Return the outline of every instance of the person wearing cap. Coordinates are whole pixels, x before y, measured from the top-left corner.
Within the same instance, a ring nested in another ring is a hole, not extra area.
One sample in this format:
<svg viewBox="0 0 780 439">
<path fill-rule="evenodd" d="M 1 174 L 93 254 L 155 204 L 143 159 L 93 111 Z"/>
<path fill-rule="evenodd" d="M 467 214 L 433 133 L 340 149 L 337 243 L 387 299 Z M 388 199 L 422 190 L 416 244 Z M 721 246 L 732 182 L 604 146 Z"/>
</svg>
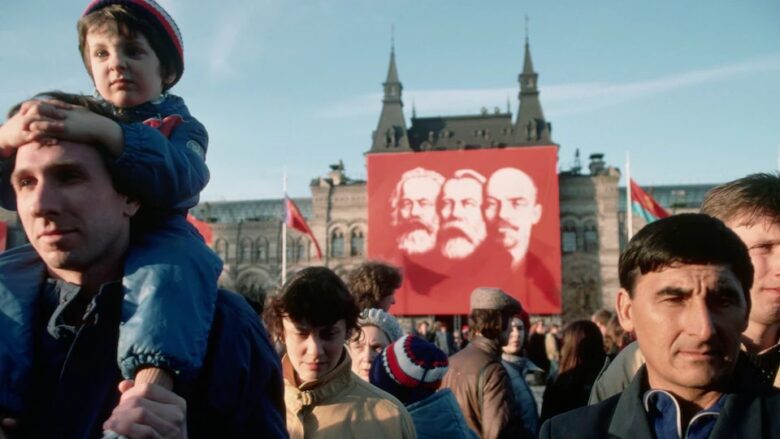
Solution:
<svg viewBox="0 0 780 439">
<path fill-rule="evenodd" d="M 475 288 L 470 297 L 470 307 L 469 324 L 474 335 L 468 346 L 450 358 L 448 370 L 444 377 L 442 386 L 452 390 L 469 426 L 483 438 L 520 437 L 532 437 L 532 433 L 524 429 L 513 395 L 510 379 L 501 362 L 502 346 L 506 344 L 510 329 L 509 322 L 521 309 L 519 302 L 498 288 Z"/>
<path fill-rule="evenodd" d="M 197 204 L 199 194 L 210 178 L 204 159 L 209 138 L 205 127 L 191 115 L 183 99 L 168 92 L 180 79 L 184 71 L 183 41 L 177 25 L 167 12 L 153 0 L 97 0 L 90 2 L 78 23 L 79 47 L 84 64 L 96 88 L 96 98 L 114 117 L 108 117 L 52 98 L 25 102 L 18 113 L 0 126 L 0 156 L 11 158 L 19 146 L 33 140 L 48 144 L 62 140 L 100 145 L 110 159 L 113 179 L 126 188 L 129 195 L 141 202 L 141 212 L 133 219 L 133 242 L 125 260 L 124 297 L 118 359 L 123 375 L 138 382 L 154 382 L 170 388 L 175 384 L 187 384 L 197 376 L 204 360 L 209 328 L 215 313 L 217 281 L 222 269 L 221 261 L 186 218 L 188 210 Z M 13 413 L 24 410 L 23 396 L 30 381 L 30 354 L 33 344 L 31 327 L 22 325 L 28 319 L 15 319 L 1 328 L 8 336 L 8 343 L 0 343 L 0 357 L 9 359 L 0 369 L 0 409 Z M 15 254 L 0 256 L 0 271 L 11 274 L 0 290 L 0 299 L 14 302 L 20 316 L 34 313 L 40 279 L 34 276 L 44 265 L 28 245 Z M 13 198 L 1 200 L 4 208 L 15 209 Z"/>
<path fill-rule="evenodd" d="M 358 329 L 359 310 L 345 283 L 331 270 L 325 267 L 307 267 L 294 274 L 282 288 L 281 292 L 272 298 L 264 312 L 264 319 L 274 338 L 283 342 L 286 349 L 282 364 L 284 378 L 287 427 L 290 437 L 294 439 L 311 438 L 416 438 L 414 424 L 403 404 L 390 394 L 364 381 L 351 370 L 352 360 L 345 345 Z"/>
<path fill-rule="evenodd" d="M 359 329 L 356 334 L 348 343 L 348 349 L 352 362 L 352 371 L 365 381 L 369 381 L 369 371 L 374 360 L 385 347 L 403 336 L 403 332 L 395 317 L 381 309 L 371 308 L 362 310 L 358 320 Z"/>
<path fill-rule="evenodd" d="M 34 381 L 24 390 L 25 410 L 16 417 L 15 428 L 6 419 L 0 425 L 14 438 L 97 438 L 107 429 L 130 438 L 151 437 L 181 438 L 216 437 L 286 437 L 281 365 L 263 325 L 240 294 L 215 289 L 217 299 L 213 318 L 207 330 L 207 344 L 203 366 L 193 381 L 178 383 L 175 392 L 158 385 L 124 380 L 116 360 L 122 328 L 125 259 L 132 250 L 131 220 L 137 213 L 141 204 L 126 193 L 124 185 L 112 178 L 111 160 L 99 144 L 61 140 L 48 144 L 32 140 L 18 148 L 14 160 L 7 163 L 11 182 L 0 180 L 0 195 L 13 191 L 21 224 L 38 258 L 44 261 L 36 274 L 39 279 L 34 314 L 21 314 L 13 302 L 0 301 L 0 316 L 20 318 L 32 330 L 33 348 L 29 355 Z M 0 279 L 4 282 L 27 273 L 0 271 Z M 3 254 L 18 255 L 26 249 L 14 248 Z M 10 358 L 0 356 L 0 367 L 5 368 Z M 67 101 L 84 97 L 60 95 Z M 3 344 L 10 334 L 0 330 Z M 0 411 L 0 419 L 11 413 Z"/>
<path fill-rule="evenodd" d="M 451 389 L 439 389 L 448 367 L 448 356 L 433 344 L 418 336 L 405 335 L 388 346 L 374 359 L 370 372 L 370 383 L 398 398 L 407 408 L 414 422 L 418 439 L 430 438 L 477 439 L 476 433 L 468 427 Z"/>
</svg>

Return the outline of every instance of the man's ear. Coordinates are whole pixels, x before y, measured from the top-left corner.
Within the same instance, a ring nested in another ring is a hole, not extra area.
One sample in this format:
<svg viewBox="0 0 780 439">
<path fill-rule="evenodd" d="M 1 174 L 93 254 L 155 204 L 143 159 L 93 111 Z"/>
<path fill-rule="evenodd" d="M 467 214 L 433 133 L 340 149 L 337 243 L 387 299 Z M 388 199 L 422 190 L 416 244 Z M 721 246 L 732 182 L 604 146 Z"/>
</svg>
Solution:
<svg viewBox="0 0 780 439">
<path fill-rule="evenodd" d="M 123 212 L 126 217 L 131 218 L 136 214 L 140 207 L 140 202 L 136 200 L 129 197 L 125 197 L 125 202 Z"/>
<path fill-rule="evenodd" d="M 634 330 L 633 313 L 633 303 L 628 291 L 622 287 L 618 293 L 616 300 L 616 311 L 622 328 L 627 332 L 631 332 Z"/>
<path fill-rule="evenodd" d="M 541 217 L 542 213 L 542 205 L 538 203 L 534 205 L 533 210 L 532 224 L 534 224 L 534 225 L 538 223 Z"/>
</svg>

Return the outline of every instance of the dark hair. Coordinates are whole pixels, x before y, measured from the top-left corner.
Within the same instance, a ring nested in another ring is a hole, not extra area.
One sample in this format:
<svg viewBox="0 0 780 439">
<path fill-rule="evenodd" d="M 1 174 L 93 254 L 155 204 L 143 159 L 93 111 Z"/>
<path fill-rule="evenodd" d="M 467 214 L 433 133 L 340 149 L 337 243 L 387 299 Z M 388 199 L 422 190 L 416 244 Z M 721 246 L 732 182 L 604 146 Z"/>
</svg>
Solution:
<svg viewBox="0 0 780 439">
<path fill-rule="evenodd" d="M 601 309 L 592 314 L 591 320 L 598 324 L 606 327 L 610 320 L 614 316 L 612 312 L 606 309 Z"/>
<path fill-rule="evenodd" d="M 625 345 L 625 332 L 619 322 L 619 319 L 617 315 L 613 315 L 605 326 L 606 328 L 604 336 L 604 343 L 605 351 L 609 354 L 618 353 Z"/>
<path fill-rule="evenodd" d="M 79 19 L 77 26 L 79 41 L 79 49 L 88 72 L 92 76 L 86 37 L 90 30 L 97 29 L 112 24 L 116 26 L 117 33 L 124 38 L 134 38 L 139 34 L 146 38 L 160 62 L 160 75 L 163 80 L 161 89 L 166 92 L 176 80 L 171 83 L 166 82 L 165 78 L 176 75 L 183 70 L 182 61 L 176 48 L 170 38 L 158 24 L 145 17 L 143 13 L 138 13 L 135 8 L 119 4 L 113 4 L 101 8 Z"/>
<path fill-rule="evenodd" d="M 353 294 L 358 305 L 359 309 L 380 308 L 379 302 L 386 297 L 391 295 L 401 286 L 402 280 L 401 272 L 397 267 L 381 262 L 367 262 L 360 265 L 350 272 L 348 276 L 347 283 L 349 287 L 349 291 Z"/>
<path fill-rule="evenodd" d="M 493 340 L 498 339 L 499 335 L 506 329 L 512 317 L 518 314 L 519 310 L 513 307 L 509 307 L 500 310 L 492 309 L 473 309 L 469 316 L 469 326 L 472 334 L 480 333 L 484 337 Z"/>
<path fill-rule="evenodd" d="M 599 369 L 603 366 L 606 356 L 602 334 L 596 324 L 588 320 L 578 320 L 567 325 L 562 332 L 562 340 L 561 357 L 559 369 L 559 375 L 577 369 L 591 370 L 592 369 Z"/>
<path fill-rule="evenodd" d="M 730 223 L 738 219 L 741 225 L 752 225 L 762 217 L 768 217 L 774 222 L 780 222 L 780 174 L 756 173 L 713 188 L 706 194 L 701 208 L 701 212 L 719 219 L 725 223 Z"/>
<path fill-rule="evenodd" d="M 73 94 L 55 90 L 36 94 L 32 99 L 54 99 L 69 104 L 83 107 L 92 112 L 115 121 L 121 121 L 106 104 L 97 100 L 90 96 L 77 94 Z M 10 175 L 15 166 L 16 152 L 12 156 L 2 168 L 9 171 L 0 173 L 0 204 L 4 208 L 10 210 L 16 210 L 16 197 L 10 179 Z M 116 191 L 125 195 L 130 195 L 129 189 L 122 184 L 109 167 L 109 174 L 113 187 Z M 102 147 L 98 147 L 97 150 L 107 165 L 115 159 Z M 9 119 L 18 113 L 26 100 L 11 107 L 6 115 Z M 90 145 L 93 146 L 104 146 L 102 145 Z"/>
<path fill-rule="evenodd" d="M 753 279 L 753 267 L 746 247 L 739 237 L 719 220 L 704 214 L 679 214 L 653 222 L 644 227 L 631 239 L 619 260 L 619 274 L 620 286 L 628 291 L 629 296 L 633 297 L 633 292 L 638 276 L 663 269 L 679 263 L 686 264 L 727 265 L 741 284 L 748 308 L 750 307 L 750 297 L 749 293 Z"/>
<path fill-rule="evenodd" d="M 283 287 L 281 292 L 270 300 L 264 312 L 264 318 L 270 332 L 277 338 L 282 339 L 283 335 L 282 318 L 287 317 L 296 322 L 304 323 L 311 326 L 327 326 L 331 325 L 344 318 L 346 325 L 346 337 L 348 341 L 358 326 L 359 309 L 343 281 L 330 269 L 318 266 L 304 268 L 293 275 Z"/>
</svg>

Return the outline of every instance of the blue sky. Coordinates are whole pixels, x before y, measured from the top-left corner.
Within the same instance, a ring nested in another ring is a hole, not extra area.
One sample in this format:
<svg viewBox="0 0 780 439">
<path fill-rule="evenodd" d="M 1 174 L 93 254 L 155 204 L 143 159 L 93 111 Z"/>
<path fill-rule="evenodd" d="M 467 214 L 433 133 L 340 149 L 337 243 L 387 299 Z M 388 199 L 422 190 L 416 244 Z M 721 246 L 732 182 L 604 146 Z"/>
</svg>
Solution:
<svg viewBox="0 0 780 439">
<path fill-rule="evenodd" d="M 721 182 L 753 172 L 777 170 L 780 136 L 780 3 L 775 0 L 626 2 L 617 0 L 524 2 L 520 1 L 344 0 L 198 2 L 181 0 L 160 0 L 178 22 L 184 36 L 186 65 L 183 79 L 172 91 L 184 97 L 194 115 L 207 125 L 211 137 L 208 159 L 213 178 L 201 197 L 205 200 L 231 200 L 280 197 L 283 167 L 288 168 L 289 194 L 308 197 L 310 180 L 328 172 L 328 164 L 343 159 L 350 177 L 366 178 L 363 152 L 369 149 L 381 106 L 381 93 L 389 58 L 391 26 L 395 27 L 395 45 L 407 120 L 414 100 L 418 116 L 478 114 L 481 107 L 504 109 L 509 96 L 513 114 L 517 109 L 517 76 L 523 64 L 524 16 L 529 15 L 531 52 L 539 80 L 543 110 L 553 125 L 553 139 L 560 144 L 559 166 L 568 169 L 578 147 L 586 160 L 590 153 L 603 152 L 608 163 L 623 168 L 626 152 L 630 152 L 632 175 L 641 185 Z M 91 93 L 93 88 L 78 55 L 75 23 L 87 1 L 0 1 L 0 63 L 4 85 L 0 89 L 0 108 L 4 109 L 37 92 L 52 89 Z"/>
</svg>

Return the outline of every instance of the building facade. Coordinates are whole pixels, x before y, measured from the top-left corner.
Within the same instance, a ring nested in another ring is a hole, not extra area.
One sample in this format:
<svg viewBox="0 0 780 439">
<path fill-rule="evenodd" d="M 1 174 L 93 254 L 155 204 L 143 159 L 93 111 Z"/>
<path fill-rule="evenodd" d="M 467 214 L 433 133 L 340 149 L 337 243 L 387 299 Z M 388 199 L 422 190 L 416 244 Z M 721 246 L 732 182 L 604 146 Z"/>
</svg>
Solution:
<svg viewBox="0 0 780 439">
<path fill-rule="evenodd" d="M 586 171 L 575 168 L 559 174 L 563 278 L 563 316 L 565 320 L 586 317 L 600 307 L 611 307 L 618 287 L 617 266 L 620 246 L 618 210 L 619 202 L 618 182 L 620 174 L 616 168 L 607 166 L 601 155 L 594 154 Z M 533 66 L 529 45 L 526 40 L 522 72 L 517 76 L 520 85 L 518 113 L 514 119 L 509 111 L 482 111 L 478 114 L 440 117 L 419 117 L 414 110 L 408 128 L 403 108 L 403 87 L 398 74 L 394 49 L 391 53 L 379 119 L 368 154 L 377 153 L 466 150 L 492 148 L 520 148 L 529 146 L 556 145 L 552 139 L 552 124 L 544 118 L 538 86 L 538 75 Z M 366 182 L 348 178 L 343 164 L 332 165 L 329 174 L 311 181 L 311 198 L 296 200 L 323 250 L 323 260 L 316 259 L 313 245 L 308 238 L 294 231 L 288 232 L 287 245 L 288 274 L 308 265 L 324 264 L 342 276 L 365 259 L 368 222 Z M 223 282 L 227 286 L 257 297 L 277 291 L 281 280 L 281 224 L 283 199 L 236 202 L 203 203 L 191 212 L 200 219 L 214 223 L 214 248 L 227 263 Z"/>
</svg>

